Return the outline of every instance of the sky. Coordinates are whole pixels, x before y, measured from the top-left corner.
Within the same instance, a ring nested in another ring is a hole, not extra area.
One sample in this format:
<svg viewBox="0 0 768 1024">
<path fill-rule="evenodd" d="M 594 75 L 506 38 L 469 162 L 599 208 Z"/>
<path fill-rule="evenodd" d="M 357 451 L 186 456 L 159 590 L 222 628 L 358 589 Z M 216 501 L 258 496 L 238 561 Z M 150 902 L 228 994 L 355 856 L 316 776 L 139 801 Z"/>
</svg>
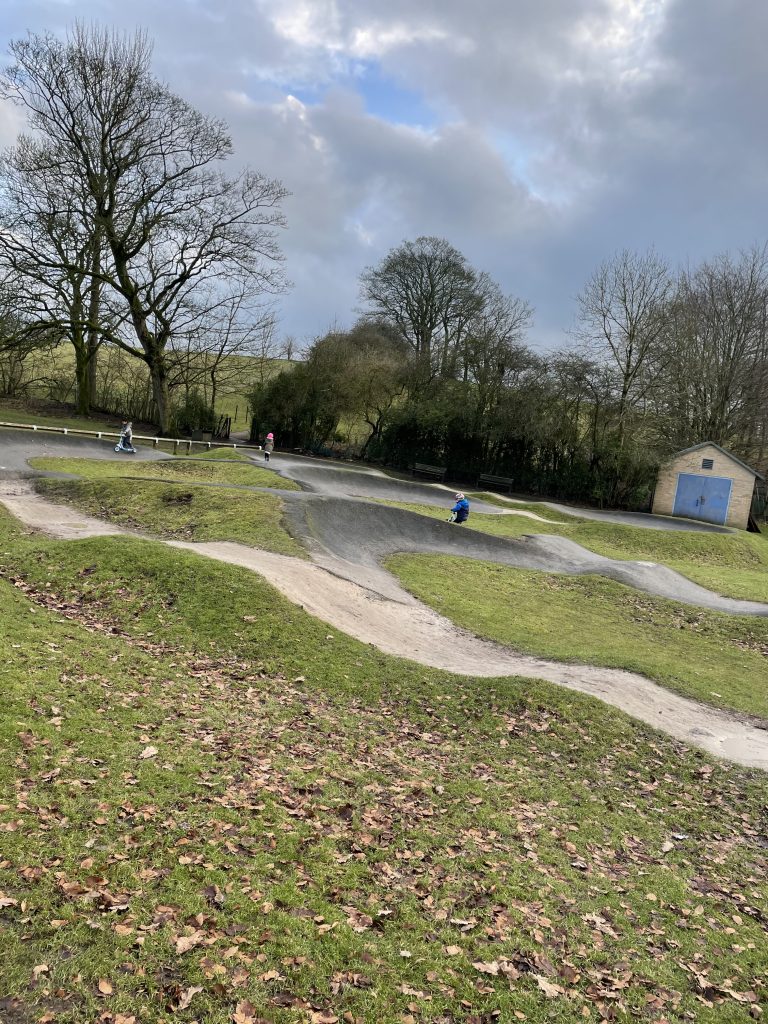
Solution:
<svg viewBox="0 0 768 1024">
<path fill-rule="evenodd" d="M 768 2 L 760 0 L 152 0 L 0 0 L 0 50 L 29 31 L 62 34 L 76 18 L 130 30 L 145 28 L 154 42 L 154 70 L 172 89 L 203 111 L 228 121 L 234 144 L 233 170 L 244 163 L 282 181 L 291 193 L 284 206 L 288 227 L 280 236 L 291 290 L 279 299 L 280 333 L 303 345 L 332 327 L 350 327 L 361 309 L 358 275 L 405 239 L 432 234 L 448 239 L 479 270 L 487 271 L 507 293 L 527 299 L 536 309 L 529 342 L 540 351 L 569 344 L 578 293 L 600 262 L 622 248 L 643 251 L 652 246 L 677 267 L 768 241 L 768 68 L 764 48 L 768 33 Z M 10 145 L 23 126 L 18 111 L 0 102 L 0 146 Z"/>
</svg>

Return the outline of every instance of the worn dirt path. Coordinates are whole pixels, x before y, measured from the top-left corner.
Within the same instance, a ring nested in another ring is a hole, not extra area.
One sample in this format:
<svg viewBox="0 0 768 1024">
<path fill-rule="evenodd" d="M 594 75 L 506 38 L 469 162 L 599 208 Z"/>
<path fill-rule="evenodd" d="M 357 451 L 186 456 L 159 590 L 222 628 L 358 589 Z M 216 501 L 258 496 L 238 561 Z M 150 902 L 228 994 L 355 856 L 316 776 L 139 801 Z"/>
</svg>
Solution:
<svg viewBox="0 0 768 1024">
<path fill-rule="evenodd" d="M 727 713 L 713 709 L 676 694 L 635 673 L 589 666 L 559 663 L 525 656 L 465 632 L 409 595 L 397 601 L 337 574 L 331 558 L 322 566 L 304 560 L 270 553 L 233 543 L 193 543 L 166 541 L 167 545 L 257 572 L 290 600 L 333 627 L 387 653 L 450 672 L 478 677 L 522 676 L 542 679 L 596 697 L 679 739 L 715 755 L 748 766 L 768 770 L 768 732 Z M 120 529 L 66 507 L 43 500 L 25 481 L 7 481 L 0 483 L 0 502 L 25 525 L 63 539 L 126 534 Z"/>
</svg>

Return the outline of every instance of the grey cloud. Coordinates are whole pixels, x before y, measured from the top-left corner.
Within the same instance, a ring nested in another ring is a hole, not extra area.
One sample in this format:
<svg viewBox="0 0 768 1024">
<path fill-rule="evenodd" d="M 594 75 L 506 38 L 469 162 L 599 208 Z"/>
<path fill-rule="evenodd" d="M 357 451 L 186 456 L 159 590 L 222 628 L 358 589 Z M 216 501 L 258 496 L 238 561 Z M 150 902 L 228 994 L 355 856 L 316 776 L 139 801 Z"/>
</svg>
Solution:
<svg viewBox="0 0 768 1024">
<path fill-rule="evenodd" d="M 261 0 L 138 0 L 129 7 L 114 0 L 80 0 L 76 6 L 39 0 L 6 0 L 3 31 L 10 36 L 46 27 L 59 32 L 74 14 L 129 28 L 142 23 L 156 40 L 156 69 L 179 93 L 231 124 L 237 158 L 283 180 L 291 190 L 284 246 L 293 292 L 281 300 L 284 330 L 303 338 L 353 318 L 359 272 L 403 238 L 429 232 L 445 236 L 510 290 L 529 298 L 538 308 L 534 338 L 544 345 L 559 341 L 572 316 L 574 296 L 596 263 L 617 247 L 655 245 L 673 261 L 695 260 L 768 237 L 764 200 L 768 176 L 765 111 L 768 107 L 768 77 L 762 49 L 768 30 L 768 7 L 759 3 L 723 4 L 721 0 L 543 0 L 525 5 L 493 0 L 474 6 L 460 0 Z M 349 73 L 371 59 L 398 84 L 421 95 L 436 118 L 427 133 L 385 122 L 369 115 Z M 303 108 L 288 92 L 318 85 L 320 101 Z M 0 138 L 9 141 L 16 116 L 0 106 Z M 643 16 L 630 24 L 632 10 Z"/>
</svg>

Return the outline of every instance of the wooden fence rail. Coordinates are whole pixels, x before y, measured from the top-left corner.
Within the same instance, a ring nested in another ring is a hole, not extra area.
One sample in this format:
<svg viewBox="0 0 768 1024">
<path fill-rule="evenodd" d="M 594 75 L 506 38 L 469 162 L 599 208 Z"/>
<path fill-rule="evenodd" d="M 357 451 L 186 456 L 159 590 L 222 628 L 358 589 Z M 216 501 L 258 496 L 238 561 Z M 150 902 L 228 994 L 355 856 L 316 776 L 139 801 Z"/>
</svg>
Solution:
<svg viewBox="0 0 768 1024">
<path fill-rule="evenodd" d="M 154 437 L 132 434 L 133 440 L 151 442 L 154 448 L 158 448 L 160 444 L 173 444 L 173 454 L 177 454 L 180 446 L 185 446 L 187 455 L 191 453 L 193 444 L 207 450 L 221 447 L 244 450 L 262 451 L 261 446 L 246 445 L 242 444 L 195 440 Z M 7 428 L 55 433 L 67 435 L 80 435 L 102 439 L 119 439 L 122 434 L 103 430 L 73 428 L 45 425 L 27 424 L 6 422 L 0 421 L 0 428 Z"/>
</svg>

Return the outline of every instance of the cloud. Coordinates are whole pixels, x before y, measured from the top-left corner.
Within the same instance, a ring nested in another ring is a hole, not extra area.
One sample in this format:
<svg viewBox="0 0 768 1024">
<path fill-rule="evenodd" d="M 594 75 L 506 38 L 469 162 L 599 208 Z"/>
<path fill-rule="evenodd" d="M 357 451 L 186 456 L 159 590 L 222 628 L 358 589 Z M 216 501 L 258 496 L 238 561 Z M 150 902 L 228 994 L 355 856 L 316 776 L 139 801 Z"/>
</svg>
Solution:
<svg viewBox="0 0 768 1024">
<path fill-rule="evenodd" d="M 237 158 L 283 180 L 291 191 L 284 245 L 293 291 L 281 301 L 284 330 L 303 338 L 354 318 L 358 273 L 403 239 L 426 233 L 443 235 L 509 290 L 530 299 L 538 309 L 534 339 L 543 346 L 559 342 L 572 317 L 574 296 L 597 263 L 616 248 L 655 245 L 673 261 L 699 259 L 767 237 L 764 204 L 768 173 L 764 119 L 768 88 L 762 41 L 768 36 L 768 5 L 740 4 L 738 18 L 723 0 L 546 0 L 520 6 L 497 0 L 471 5 L 459 0 L 235 0 L 137 0 L 129 7 L 114 0 L 79 0 L 76 14 L 130 29 L 143 23 L 155 40 L 155 67 L 174 89 L 204 110 L 229 120 Z M 4 32 L 13 37 L 28 29 L 61 32 L 75 9 L 50 0 L 5 0 Z M 17 114 L 0 107 L 0 131 L 7 141 L 15 131 Z"/>
</svg>

